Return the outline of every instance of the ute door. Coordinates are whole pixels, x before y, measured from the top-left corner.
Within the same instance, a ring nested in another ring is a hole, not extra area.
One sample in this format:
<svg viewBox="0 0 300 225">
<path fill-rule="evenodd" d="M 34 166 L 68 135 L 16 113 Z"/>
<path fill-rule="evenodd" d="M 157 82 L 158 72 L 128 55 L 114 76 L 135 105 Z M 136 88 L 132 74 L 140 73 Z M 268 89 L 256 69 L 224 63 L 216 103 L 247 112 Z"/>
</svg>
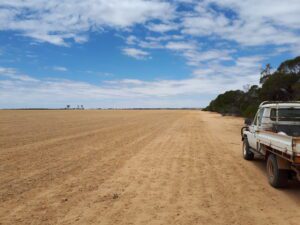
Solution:
<svg viewBox="0 0 300 225">
<path fill-rule="evenodd" d="M 257 143 L 256 136 L 257 132 L 261 126 L 262 125 L 262 121 L 264 112 L 264 108 L 260 108 L 257 113 L 253 122 L 249 128 L 250 133 L 248 137 L 248 141 L 251 148 L 257 150 Z"/>
</svg>

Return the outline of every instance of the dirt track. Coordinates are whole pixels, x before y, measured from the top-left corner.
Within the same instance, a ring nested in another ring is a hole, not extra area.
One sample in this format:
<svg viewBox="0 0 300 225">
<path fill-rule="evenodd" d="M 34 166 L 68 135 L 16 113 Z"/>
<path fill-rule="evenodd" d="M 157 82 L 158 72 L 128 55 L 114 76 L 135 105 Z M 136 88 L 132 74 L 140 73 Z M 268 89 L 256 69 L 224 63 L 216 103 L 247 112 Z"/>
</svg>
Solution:
<svg viewBox="0 0 300 225">
<path fill-rule="evenodd" d="M 258 160 L 252 162 L 242 161 L 239 131 L 242 124 L 241 118 L 223 117 L 216 114 L 194 111 L 0 111 L 0 224 L 100 224 L 107 225 L 130 224 L 176 225 L 201 224 L 300 224 L 300 188 L 298 184 L 291 184 L 287 190 L 275 190 L 268 185 L 263 162 Z"/>
</svg>

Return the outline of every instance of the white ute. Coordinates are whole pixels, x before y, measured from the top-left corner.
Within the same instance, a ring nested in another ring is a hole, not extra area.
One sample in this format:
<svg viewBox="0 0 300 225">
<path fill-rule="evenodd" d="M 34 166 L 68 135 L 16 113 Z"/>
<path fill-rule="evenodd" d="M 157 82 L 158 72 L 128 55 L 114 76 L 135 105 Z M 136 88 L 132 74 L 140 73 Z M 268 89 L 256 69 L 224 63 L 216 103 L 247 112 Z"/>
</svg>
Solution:
<svg viewBox="0 0 300 225">
<path fill-rule="evenodd" d="M 288 184 L 288 180 L 296 177 L 300 182 L 300 102 L 263 102 L 259 107 L 258 111 L 253 121 L 248 119 L 245 120 L 246 127 L 243 127 L 241 131 L 243 144 L 243 157 L 247 160 L 252 160 L 255 154 L 264 156 L 267 161 L 267 174 L 269 182 L 273 187 L 277 188 L 284 187 Z"/>
</svg>

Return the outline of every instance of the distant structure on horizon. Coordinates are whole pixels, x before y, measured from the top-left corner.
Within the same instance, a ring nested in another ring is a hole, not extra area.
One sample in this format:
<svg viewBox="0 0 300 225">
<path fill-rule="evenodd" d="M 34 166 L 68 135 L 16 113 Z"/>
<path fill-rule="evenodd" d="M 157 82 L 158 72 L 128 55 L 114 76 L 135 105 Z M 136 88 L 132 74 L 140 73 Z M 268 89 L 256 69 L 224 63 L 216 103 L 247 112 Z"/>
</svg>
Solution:
<svg viewBox="0 0 300 225">
<path fill-rule="evenodd" d="M 67 110 L 84 110 L 85 109 L 83 105 L 77 105 L 77 107 L 71 108 L 71 105 L 68 105 L 64 108 Z"/>
</svg>

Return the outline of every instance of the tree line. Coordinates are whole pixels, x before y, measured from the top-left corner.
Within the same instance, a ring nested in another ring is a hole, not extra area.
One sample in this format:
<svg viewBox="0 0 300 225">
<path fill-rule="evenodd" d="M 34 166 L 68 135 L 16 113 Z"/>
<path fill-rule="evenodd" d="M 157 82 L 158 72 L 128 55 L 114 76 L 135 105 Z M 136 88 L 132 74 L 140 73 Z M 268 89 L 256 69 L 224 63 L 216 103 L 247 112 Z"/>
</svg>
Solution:
<svg viewBox="0 0 300 225">
<path fill-rule="evenodd" d="M 300 100 L 300 57 L 283 62 L 279 67 L 274 73 L 270 74 L 261 86 L 255 85 L 252 86 L 243 91 L 241 90 L 231 90 L 217 96 L 217 98 L 210 102 L 210 104 L 203 110 L 217 112 L 223 115 L 236 115 L 250 118 L 255 116 L 255 114 L 259 105 L 262 101 L 295 101 Z"/>
</svg>

